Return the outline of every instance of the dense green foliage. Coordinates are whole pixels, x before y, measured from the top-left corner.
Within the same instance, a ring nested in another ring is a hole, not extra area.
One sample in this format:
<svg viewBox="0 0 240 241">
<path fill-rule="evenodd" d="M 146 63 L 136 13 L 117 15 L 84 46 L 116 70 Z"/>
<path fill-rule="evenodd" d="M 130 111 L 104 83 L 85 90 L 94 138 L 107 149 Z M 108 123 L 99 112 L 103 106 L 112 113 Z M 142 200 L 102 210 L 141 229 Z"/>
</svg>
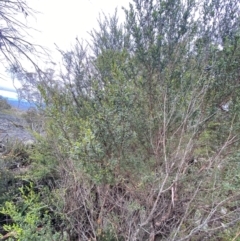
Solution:
<svg viewBox="0 0 240 241">
<path fill-rule="evenodd" d="M 92 41 L 86 45 L 77 40 L 74 49 L 66 52 L 62 51 L 64 71 L 58 75 L 45 75 L 46 79 L 40 78 L 36 86 L 45 102 L 46 106 L 42 111 L 45 119 L 44 135 L 36 133 L 37 144 L 28 151 L 32 169 L 20 176 L 18 180 L 25 179 L 34 183 L 36 190 L 28 187 L 29 195 L 15 193 L 17 202 L 5 202 L 1 210 L 2 214 L 10 216 L 12 223 L 4 226 L 5 231 L 14 232 L 16 240 L 33 240 L 32 227 L 41 225 L 43 231 L 36 234 L 39 239 L 45 240 L 52 234 L 52 240 L 99 240 L 103 241 L 118 240 L 177 240 L 239 240 L 239 185 L 239 144 L 240 103 L 238 98 L 240 75 L 240 7 L 237 0 L 188 1 L 174 0 L 133 0 L 128 9 L 124 9 L 126 18 L 123 24 L 118 23 L 117 13 L 109 18 L 105 16 L 99 22 L 99 28 L 91 32 Z M 19 208 L 30 202 L 32 206 L 21 213 Z"/>
</svg>

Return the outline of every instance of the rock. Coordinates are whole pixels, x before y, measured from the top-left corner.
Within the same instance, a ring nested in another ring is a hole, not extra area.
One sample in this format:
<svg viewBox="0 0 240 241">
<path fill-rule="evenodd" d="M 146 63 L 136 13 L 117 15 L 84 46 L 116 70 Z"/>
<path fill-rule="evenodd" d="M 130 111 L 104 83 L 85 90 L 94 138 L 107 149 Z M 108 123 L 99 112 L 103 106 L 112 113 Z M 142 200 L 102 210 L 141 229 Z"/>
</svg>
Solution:
<svg viewBox="0 0 240 241">
<path fill-rule="evenodd" d="M 6 143 L 8 141 L 32 142 L 34 142 L 34 138 L 27 129 L 27 125 L 28 126 L 26 122 L 23 118 L 19 117 L 13 115 L 0 112 L 0 140 L 2 143 Z"/>
<path fill-rule="evenodd" d="M 4 154 L 6 152 L 6 148 L 4 144 L 0 142 L 0 154 Z"/>
</svg>

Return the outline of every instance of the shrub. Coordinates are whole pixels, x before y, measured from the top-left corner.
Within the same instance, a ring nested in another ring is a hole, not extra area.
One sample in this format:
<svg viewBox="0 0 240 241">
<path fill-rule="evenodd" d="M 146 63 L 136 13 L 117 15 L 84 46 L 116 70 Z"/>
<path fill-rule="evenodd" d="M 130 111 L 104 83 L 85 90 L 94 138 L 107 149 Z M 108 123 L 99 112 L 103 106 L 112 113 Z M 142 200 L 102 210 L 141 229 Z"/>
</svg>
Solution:
<svg viewBox="0 0 240 241">
<path fill-rule="evenodd" d="M 11 109 L 11 105 L 7 102 L 7 99 L 1 96 L 0 97 L 0 110 L 4 110 Z"/>
<path fill-rule="evenodd" d="M 4 206 L 1 208 L 0 213 L 6 215 L 10 216 L 12 222 L 3 226 L 4 230 L 8 233 L 4 236 L 11 237 L 20 241 L 30 241 L 61 240 L 66 240 L 66 237 L 63 237 L 59 232 L 55 232 L 54 228 L 51 223 L 51 216 L 49 213 L 47 205 L 40 201 L 40 194 L 36 193 L 34 190 L 33 184 L 30 184 L 30 186 L 24 186 L 20 188 L 19 187 L 20 195 L 17 202 L 9 201 L 5 202 Z"/>
</svg>

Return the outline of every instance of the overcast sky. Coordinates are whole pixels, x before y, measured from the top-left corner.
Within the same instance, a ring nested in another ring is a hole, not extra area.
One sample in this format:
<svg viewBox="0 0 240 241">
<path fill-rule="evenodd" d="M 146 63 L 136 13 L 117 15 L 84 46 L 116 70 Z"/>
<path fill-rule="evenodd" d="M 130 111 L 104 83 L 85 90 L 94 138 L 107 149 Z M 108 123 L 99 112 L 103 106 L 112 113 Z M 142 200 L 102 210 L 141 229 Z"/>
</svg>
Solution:
<svg viewBox="0 0 240 241">
<path fill-rule="evenodd" d="M 118 11 L 121 19 L 124 16 L 121 7 L 123 6 L 127 7 L 130 1 L 128 0 L 76 0 L 28 0 L 30 6 L 41 13 L 38 14 L 28 22 L 28 25 L 36 28 L 39 32 L 32 31 L 31 34 L 33 38 L 32 41 L 46 47 L 51 50 L 51 54 L 54 61 L 58 61 L 58 57 L 54 42 L 62 49 L 69 49 L 74 42 L 76 37 L 85 39 L 89 38 L 87 32 L 93 28 L 97 27 L 97 18 L 100 12 L 104 12 L 106 14 L 113 14 L 116 7 L 118 7 Z M 1 74 L 6 78 L 0 80 L 0 95 L 8 96 L 12 98 L 17 95 L 13 92 L 14 90 L 10 77 L 5 74 L 3 68 L 0 67 Z M 20 85 L 15 82 L 16 87 Z"/>
</svg>

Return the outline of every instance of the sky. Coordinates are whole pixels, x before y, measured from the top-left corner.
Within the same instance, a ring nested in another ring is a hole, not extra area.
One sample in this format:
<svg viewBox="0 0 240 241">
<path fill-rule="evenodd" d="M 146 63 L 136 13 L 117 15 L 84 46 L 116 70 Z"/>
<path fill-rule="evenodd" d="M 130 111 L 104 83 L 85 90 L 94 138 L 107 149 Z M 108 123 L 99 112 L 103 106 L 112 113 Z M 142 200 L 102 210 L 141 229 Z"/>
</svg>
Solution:
<svg viewBox="0 0 240 241">
<path fill-rule="evenodd" d="M 29 2 L 29 6 L 41 13 L 36 14 L 34 18 L 28 19 L 27 24 L 38 31 L 31 31 L 30 34 L 33 37 L 29 39 L 30 41 L 45 47 L 49 49 L 52 59 L 56 62 L 60 61 L 59 55 L 56 50 L 55 43 L 61 49 L 66 50 L 71 48 L 75 41 L 75 38 L 82 39 L 89 39 L 88 32 L 97 27 L 97 20 L 99 13 L 103 12 L 108 15 L 114 13 L 116 7 L 118 7 L 119 16 L 122 20 L 124 16 L 121 6 L 127 7 L 130 1 L 131 0 L 115 0 L 113 1 L 107 0 L 33 0 L 26 0 Z M 16 98 L 15 88 L 14 88 L 11 78 L 4 71 L 3 67 L 0 66 L 1 79 L 0 80 L 0 95 L 12 98 Z M 14 84 L 17 88 L 21 85 L 16 80 Z"/>
</svg>

